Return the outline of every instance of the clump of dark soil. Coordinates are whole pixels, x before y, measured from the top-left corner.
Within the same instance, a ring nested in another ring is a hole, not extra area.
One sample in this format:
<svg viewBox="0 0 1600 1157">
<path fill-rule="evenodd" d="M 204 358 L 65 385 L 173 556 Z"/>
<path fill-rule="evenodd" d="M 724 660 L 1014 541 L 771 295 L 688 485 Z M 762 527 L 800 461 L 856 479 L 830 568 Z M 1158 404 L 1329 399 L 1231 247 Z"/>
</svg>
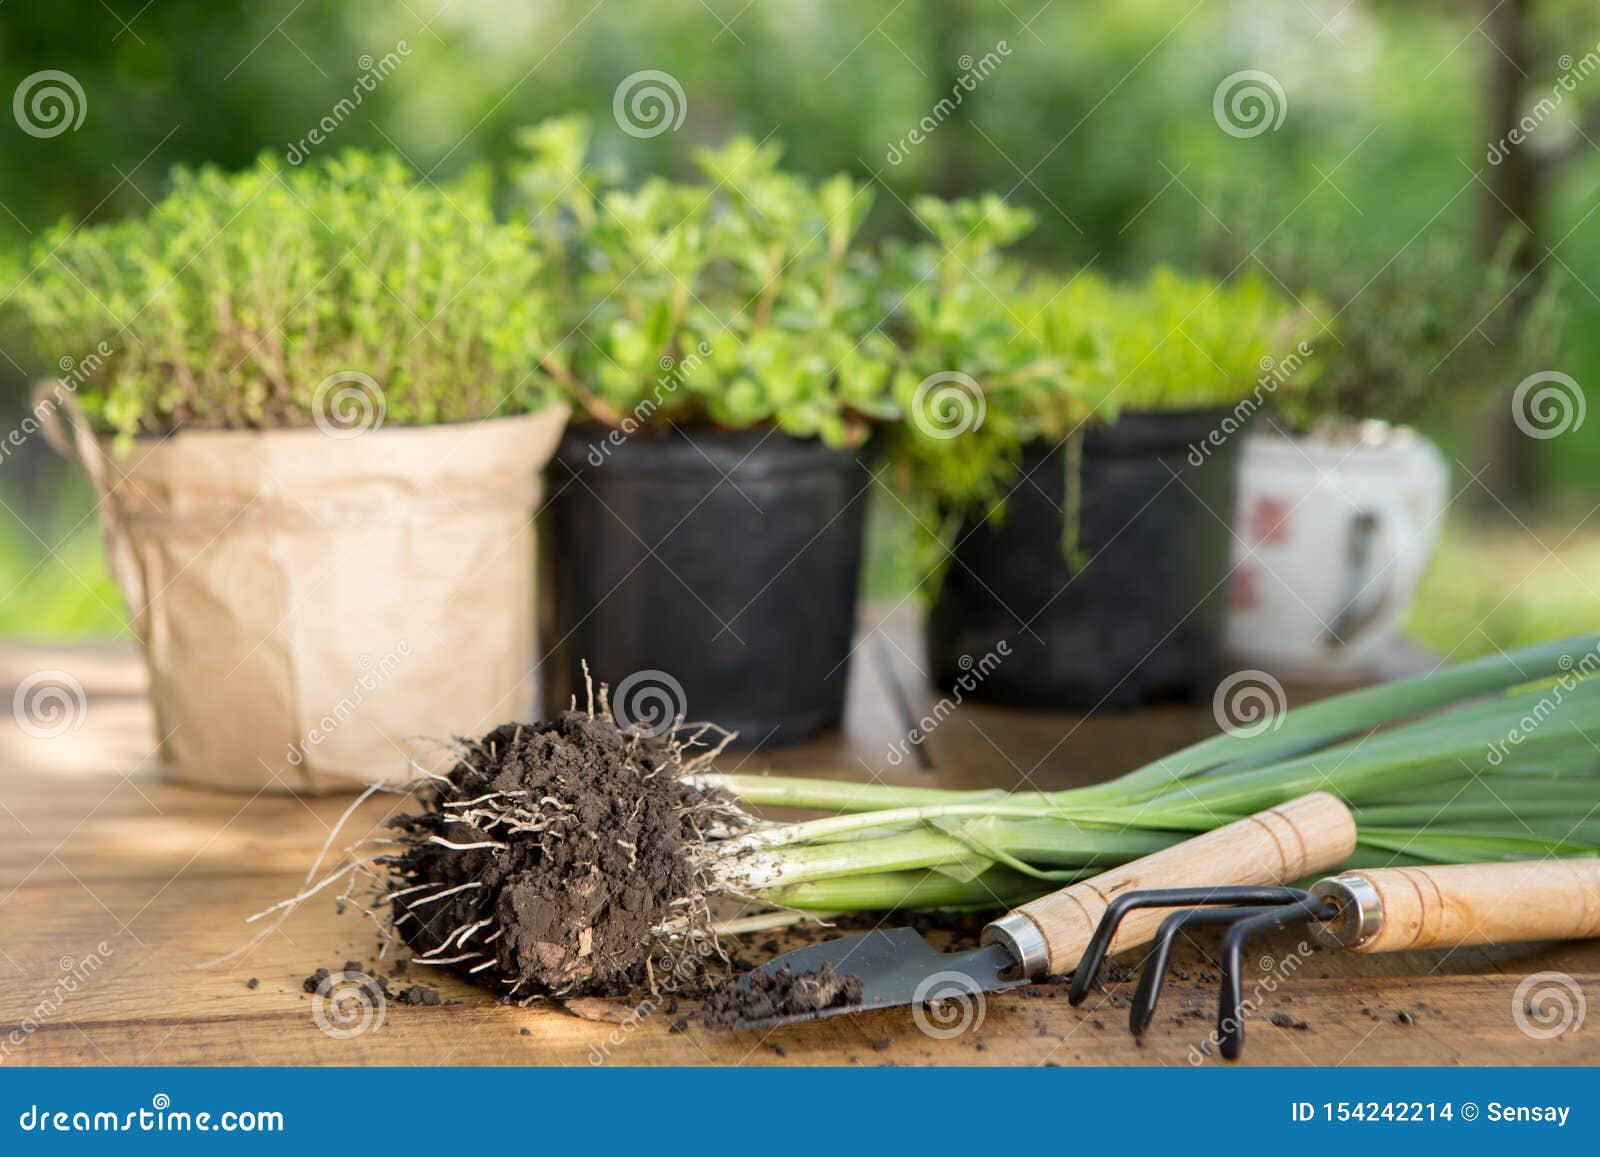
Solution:
<svg viewBox="0 0 1600 1157">
<path fill-rule="evenodd" d="M 863 983 L 857 975 L 836 972 L 830 964 L 826 963 L 818 970 L 796 973 L 786 966 L 773 972 L 757 971 L 739 983 L 725 985 L 711 994 L 702 1008 L 702 1019 L 709 1028 L 733 1029 L 777 1018 L 861 1004 Z"/>
<path fill-rule="evenodd" d="M 408 848 L 386 862 L 396 882 L 391 892 L 393 924 L 414 949 L 413 965 L 444 966 L 509 997 L 617 994 L 649 981 L 647 961 L 663 926 L 703 920 L 705 896 L 713 889 L 708 868 L 699 854 L 703 829 L 730 811 L 725 801 L 679 780 L 685 768 L 684 750 L 671 735 L 640 736 L 619 729 L 602 700 L 599 712 L 569 711 L 550 723 L 503 725 L 475 742 L 465 742 L 455 768 L 420 791 L 421 812 L 392 821 Z"/>
<path fill-rule="evenodd" d="M 330 970 L 323 968 L 319 968 L 302 980 L 302 991 L 309 993 L 315 993 L 331 976 Z"/>
</svg>

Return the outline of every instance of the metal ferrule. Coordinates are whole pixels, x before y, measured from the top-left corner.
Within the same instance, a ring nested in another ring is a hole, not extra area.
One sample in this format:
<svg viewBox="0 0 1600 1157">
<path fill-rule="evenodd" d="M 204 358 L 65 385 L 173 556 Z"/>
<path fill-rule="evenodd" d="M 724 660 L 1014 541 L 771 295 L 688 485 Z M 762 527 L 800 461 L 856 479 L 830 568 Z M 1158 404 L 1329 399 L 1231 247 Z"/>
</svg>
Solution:
<svg viewBox="0 0 1600 1157">
<path fill-rule="evenodd" d="M 1309 927 L 1313 938 L 1323 945 L 1332 947 L 1355 948 L 1367 942 L 1381 930 L 1384 918 L 1381 897 L 1371 883 L 1358 874 L 1345 874 L 1324 879 L 1314 883 L 1310 890 L 1314 897 L 1332 902 L 1339 910 L 1334 920 L 1313 922 Z"/>
<path fill-rule="evenodd" d="M 1036 924 L 1028 917 L 1019 912 L 1012 912 L 986 925 L 981 934 L 981 944 L 998 943 L 1006 947 L 1017 961 L 1023 976 L 1031 980 L 1042 978 L 1049 973 L 1050 956 L 1047 942 Z"/>
</svg>

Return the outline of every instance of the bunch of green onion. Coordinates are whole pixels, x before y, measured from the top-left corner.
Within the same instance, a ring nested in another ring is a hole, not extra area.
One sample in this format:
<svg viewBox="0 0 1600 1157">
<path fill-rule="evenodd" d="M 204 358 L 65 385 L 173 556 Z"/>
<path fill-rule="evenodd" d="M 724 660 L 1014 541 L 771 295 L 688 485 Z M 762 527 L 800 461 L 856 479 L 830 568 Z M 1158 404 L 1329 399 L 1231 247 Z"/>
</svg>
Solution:
<svg viewBox="0 0 1600 1157">
<path fill-rule="evenodd" d="M 748 807 L 822 810 L 829 816 L 790 824 L 765 822 L 708 843 L 705 850 L 728 891 L 785 908 L 827 912 L 1009 906 L 1308 792 L 1326 790 L 1352 806 L 1360 841 L 1352 865 L 1468 862 L 1600 855 L 1600 678 L 1600 633 L 1438 669 L 1429 675 L 1350 692 L 1283 713 L 1261 731 L 1219 734 L 1102 784 L 1054 792 L 944 790 L 782 777 L 699 774 L 693 782 L 727 791 Z"/>
</svg>

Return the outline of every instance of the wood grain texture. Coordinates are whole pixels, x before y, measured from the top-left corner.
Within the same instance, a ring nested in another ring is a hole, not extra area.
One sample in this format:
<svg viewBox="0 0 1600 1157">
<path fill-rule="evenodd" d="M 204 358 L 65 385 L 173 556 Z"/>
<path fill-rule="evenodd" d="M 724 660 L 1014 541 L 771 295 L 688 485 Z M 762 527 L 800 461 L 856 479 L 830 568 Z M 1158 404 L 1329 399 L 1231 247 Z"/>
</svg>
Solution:
<svg viewBox="0 0 1600 1157">
<path fill-rule="evenodd" d="M 0 718 L 0 1063 L 76 1065 L 688 1064 L 1173 1065 L 1223 1063 L 1203 1051 L 1216 1003 L 1204 936 L 1179 948 L 1173 985 L 1141 1047 L 1125 1031 L 1127 983 L 1094 992 L 1079 1010 L 1068 1006 L 1063 985 L 1045 985 L 989 996 L 961 1035 L 942 1041 L 922 1034 L 910 1009 L 846 1016 L 761 1034 L 715 1034 L 662 1008 L 615 1007 L 621 1023 L 596 1023 L 552 1007 L 508 1008 L 449 976 L 432 978 L 449 1003 L 434 1007 L 387 1006 L 379 1024 L 345 1040 L 320 1031 L 300 982 L 312 969 L 375 959 L 378 939 L 362 916 L 314 901 L 245 956 L 215 969 L 194 966 L 241 945 L 252 930 L 245 917 L 296 891 L 348 800 L 217 794 L 168 783 L 150 754 L 155 743 L 137 656 L 130 646 L 0 648 L 0 695 L 37 670 L 69 671 L 86 689 L 87 711 L 62 735 L 41 739 Z M 1252 945 L 1262 990 L 1244 1062 L 1254 1064 L 1600 1064 L 1600 1024 L 1537 1041 L 1518 1030 L 1513 1005 L 1519 981 L 1534 972 L 1558 970 L 1600 997 L 1600 948 L 1584 943 L 1366 955 L 1314 949 L 1292 935 Z M 721 769 L 848 776 L 932 786 L 1103 778 L 1211 728 L 1209 707 L 1082 719 L 958 707 L 908 758 L 890 755 L 916 718 L 932 710 L 909 608 L 869 615 L 852 674 L 846 730 L 802 747 L 734 755 Z M 386 796 L 369 802 L 349 821 L 350 840 L 369 831 L 401 802 Z M 1277 1028 L 1266 1019 L 1274 1011 L 1307 1028 Z M 1293 975 L 1269 992 L 1263 986 L 1293 963 Z"/>
<path fill-rule="evenodd" d="M 1355 949 L 1367 953 L 1549 940 L 1600 938 L 1600 859 L 1374 869 L 1346 873 L 1368 881 L 1380 898 L 1383 915 L 1379 931 Z"/>
<path fill-rule="evenodd" d="M 1354 818 L 1343 804 L 1328 793 L 1313 793 L 1239 820 L 1028 903 L 1017 909 L 1038 928 L 1048 947 L 1051 974 L 1069 973 L 1081 958 L 1108 905 L 1120 894 L 1141 890 L 1193 886 L 1286 885 L 1346 862 L 1356 846 Z M 1119 953 L 1149 941 L 1169 911 L 1145 908 L 1128 914 L 1119 925 L 1111 950 Z"/>
</svg>

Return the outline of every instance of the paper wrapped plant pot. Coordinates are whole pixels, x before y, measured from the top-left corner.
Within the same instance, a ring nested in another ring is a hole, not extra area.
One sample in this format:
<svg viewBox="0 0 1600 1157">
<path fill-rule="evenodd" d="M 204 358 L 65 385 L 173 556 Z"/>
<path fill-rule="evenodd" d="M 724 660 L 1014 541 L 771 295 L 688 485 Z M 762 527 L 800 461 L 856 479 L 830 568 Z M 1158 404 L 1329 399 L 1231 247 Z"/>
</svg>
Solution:
<svg viewBox="0 0 1600 1157">
<path fill-rule="evenodd" d="M 51 423 L 51 441 L 81 464 L 98 494 L 111 563 L 147 659 L 161 758 L 181 781 L 225 789 L 312 792 L 352 790 L 385 777 L 407 778 L 409 760 L 427 768 L 444 761 L 438 741 L 479 733 L 505 719 L 529 717 L 533 704 L 535 575 L 532 518 L 540 493 L 540 473 L 565 427 L 564 407 L 533 414 L 432 427 L 380 428 L 345 438 L 316 429 L 185 432 L 139 439 L 120 457 L 81 421 Z"/>
</svg>

